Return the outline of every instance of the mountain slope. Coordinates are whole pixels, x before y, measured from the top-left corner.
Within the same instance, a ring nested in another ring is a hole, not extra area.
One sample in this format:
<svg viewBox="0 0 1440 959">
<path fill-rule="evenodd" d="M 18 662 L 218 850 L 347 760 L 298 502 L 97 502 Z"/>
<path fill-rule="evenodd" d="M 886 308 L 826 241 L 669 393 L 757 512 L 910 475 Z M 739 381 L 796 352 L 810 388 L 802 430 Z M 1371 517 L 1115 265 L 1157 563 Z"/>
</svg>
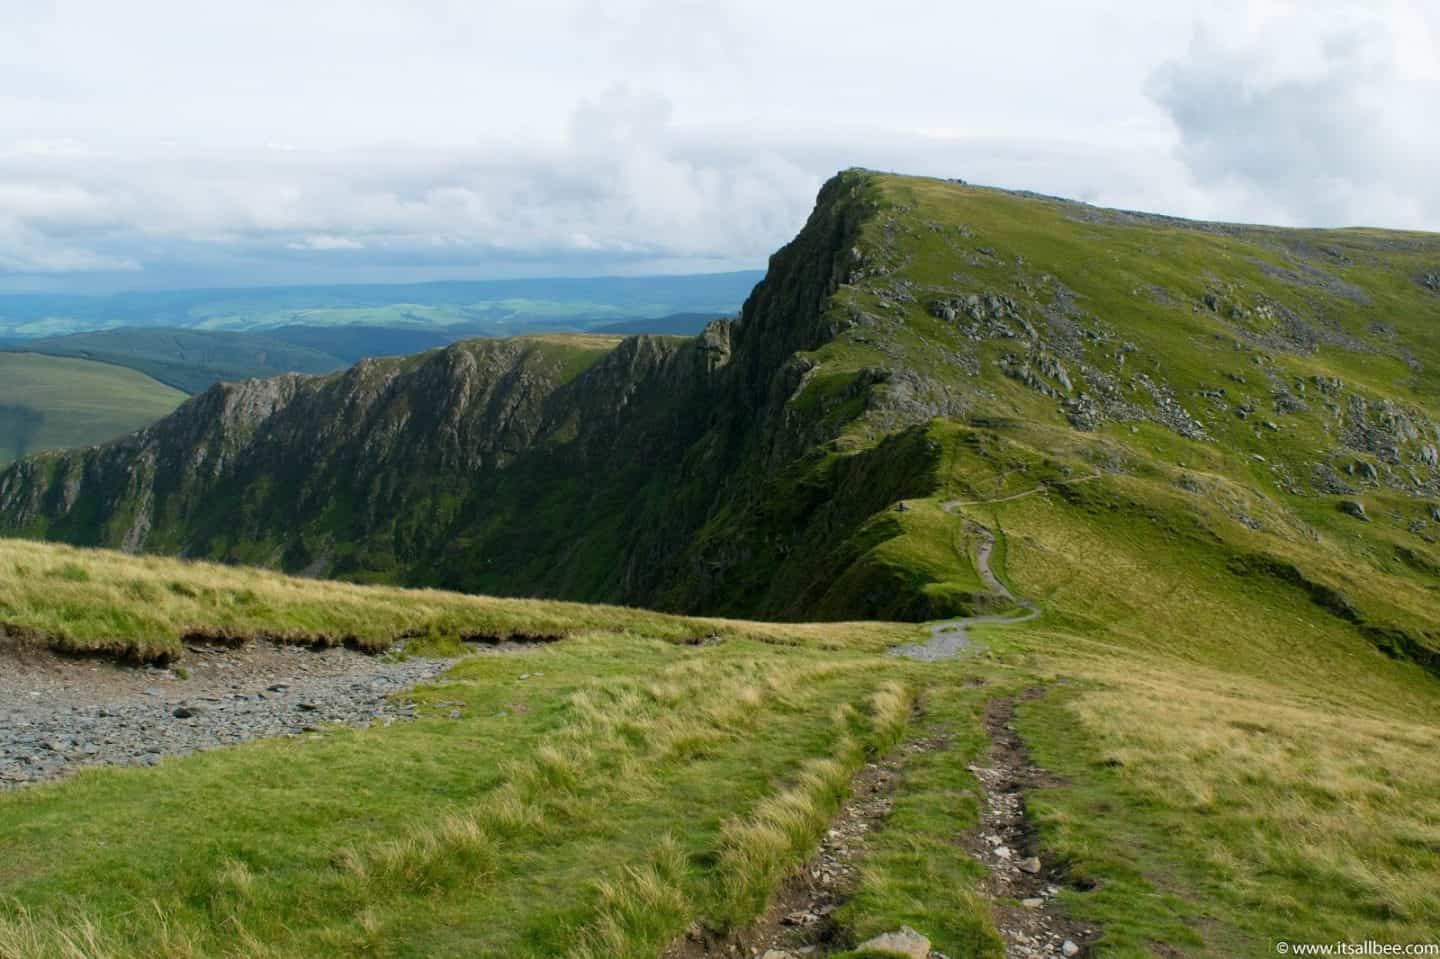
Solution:
<svg viewBox="0 0 1440 959">
<path fill-rule="evenodd" d="M 157 426 L 97 452 L 29 459 L 0 476 L 0 519 L 6 532 L 261 563 L 364 580 L 650 604 L 680 610 L 785 617 L 929 618 L 1005 603 L 977 574 L 969 527 L 995 523 L 989 501 L 1038 492 L 1047 527 L 1010 531 L 1011 553 L 1023 556 L 1060 528 L 1108 547 L 1148 537 L 1155 569 L 1218 571 L 1208 588 L 1301 597 L 1390 653 L 1435 665 L 1436 530 L 1440 528 L 1440 373 L 1440 238 L 1374 231 L 1298 231 L 1186 222 L 950 183 L 850 171 L 827 184 L 804 231 L 773 259 L 736 323 L 712 323 L 699 338 L 463 343 L 419 358 L 370 361 L 324 380 L 284 379 L 215 388 Z M 1084 561 L 1051 538 L 1061 567 Z M 1060 584 L 1017 568 L 1047 591 Z"/>
<path fill-rule="evenodd" d="M 152 422 L 172 411 L 184 398 L 183 394 L 138 372 L 99 362 L 0 352 L 0 465 L 35 450 L 85 446 L 106 441 Z"/>
<path fill-rule="evenodd" d="M 176 389 L 193 394 L 222 381 L 279 375 L 288 372 L 317 374 L 331 372 L 347 364 L 341 358 L 263 335 L 164 328 L 124 328 L 28 341 L 12 347 L 16 351 L 82 359 L 131 368 Z"/>
</svg>

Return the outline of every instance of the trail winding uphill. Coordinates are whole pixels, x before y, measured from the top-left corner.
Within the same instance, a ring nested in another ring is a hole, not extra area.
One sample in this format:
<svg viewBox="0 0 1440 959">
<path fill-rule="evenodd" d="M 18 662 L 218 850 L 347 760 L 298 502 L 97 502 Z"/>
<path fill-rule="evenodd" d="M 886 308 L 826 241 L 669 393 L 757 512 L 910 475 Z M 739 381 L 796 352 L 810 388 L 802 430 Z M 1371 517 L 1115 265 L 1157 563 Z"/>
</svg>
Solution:
<svg viewBox="0 0 1440 959">
<path fill-rule="evenodd" d="M 929 626 L 930 640 L 922 644 L 911 644 L 893 648 L 890 654 L 920 660 L 935 661 L 953 658 L 962 651 L 974 648 L 967 635 L 967 628 L 977 625 L 1013 625 L 1033 620 L 1041 614 L 1039 609 L 1032 601 L 1019 599 L 996 577 L 990 564 L 995 542 L 993 533 L 983 527 L 975 526 L 981 538 L 976 553 L 976 567 L 982 581 L 991 592 L 1007 599 L 1024 611 L 1019 615 L 979 615 L 942 621 Z M 947 511 L 955 504 L 944 504 Z"/>
</svg>

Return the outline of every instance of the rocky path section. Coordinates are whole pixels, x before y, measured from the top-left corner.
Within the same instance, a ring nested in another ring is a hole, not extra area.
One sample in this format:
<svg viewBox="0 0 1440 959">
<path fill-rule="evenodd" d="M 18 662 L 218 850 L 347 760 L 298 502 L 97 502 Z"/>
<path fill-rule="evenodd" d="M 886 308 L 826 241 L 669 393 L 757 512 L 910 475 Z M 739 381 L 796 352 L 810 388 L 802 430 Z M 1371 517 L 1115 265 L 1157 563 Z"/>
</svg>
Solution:
<svg viewBox="0 0 1440 959">
<path fill-rule="evenodd" d="M 1062 870 L 1040 858 L 1034 834 L 1025 818 L 1025 791 L 1059 783 L 1031 762 L 1025 746 L 1013 728 L 1014 699 L 996 699 L 987 704 L 984 719 L 991 743 L 985 768 L 974 764 L 969 769 L 980 780 L 985 792 L 980 825 L 968 841 L 970 852 L 990 870 L 981 888 L 993 904 L 997 929 L 1004 940 L 1006 959 L 1066 959 L 1086 955 L 1100 930 L 1068 918 L 1060 909 L 1057 898 L 1066 880 Z M 1026 696 L 1039 695 L 1037 689 Z"/>
<path fill-rule="evenodd" d="M 254 642 L 237 648 L 190 646 L 182 670 L 123 667 L 101 662 L 64 659 L 39 650 L 0 650 L 0 789 L 53 779 L 82 767 L 102 765 L 155 765 L 162 756 L 183 754 L 269 736 L 304 733 L 327 723 L 385 724 L 414 715 L 412 707 L 389 697 L 444 671 L 449 660 L 418 658 L 396 661 L 339 648 L 318 649 Z"/>
<path fill-rule="evenodd" d="M 822 956 L 842 946 L 836 941 L 840 931 L 831 915 L 852 893 L 868 835 L 888 818 L 905 759 L 915 753 L 944 748 L 943 739 L 919 739 L 909 741 L 883 760 L 869 763 L 852 779 L 850 798 L 834 817 L 814 856 L 776 891 L 765 913 L 745 928 L 718 935 L 697 925 L 662 954 L 664 959 L 701 959 L 705 957 L 762 957 L 766 959 L 793 959 Z M 927 940 L 922 957 L 930 955 Z"/>
<path fill-rule="evenodd" d="M 925 643 L 898 646 L 890 650 L 891 655 L 926 661 L 939 661 L 953 658 L 963 651 L 974 648 L 967 635 L 968 627 L 976 625 L 1013 625 L 1035 619 L 1041 613 L 1032 601 L 1019 599 L 996 577 L 991 566 L 991 558 L 995 543 L 993 532 L 977 524 L 971 524 L 970 528 L 979 538 L 976 554 L 976 570 L 987 589 L 1020 607 L 1022 611 L 1019 615 L 983 615 L 959 618 L 936 623 L 929 626 L 930 640 Z M 952 504 L 944 504 L 947 511 Z"/>
</svg>

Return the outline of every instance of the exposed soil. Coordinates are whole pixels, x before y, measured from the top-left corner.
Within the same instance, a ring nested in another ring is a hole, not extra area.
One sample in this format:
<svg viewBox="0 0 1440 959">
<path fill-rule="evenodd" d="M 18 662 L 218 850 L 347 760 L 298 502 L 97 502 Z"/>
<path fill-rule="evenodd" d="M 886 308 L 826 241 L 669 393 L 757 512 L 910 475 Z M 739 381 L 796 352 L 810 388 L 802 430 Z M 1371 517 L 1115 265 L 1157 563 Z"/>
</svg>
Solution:
<svg viewBox="0 0 1440 959">
<path fill-rule="evenodd" d="M 391 697 L 415 684 L 433 678 L 450 664 L 447 660 L 416 658 L 399 661 L 368 655 L 342 646 L 308 647 L 265 641 L 226 641 L 189 644 L 182 667 L 130 666 L 94 659 L 72 659 L 33 645 L 0 646 L 0 789 L 57 778 L 81 767 L 100 765 L 154 765 L 165 755 L 189 753 L 266 736 L 306 733 L 325 723 L 388 723 L 414 715 L 411 707 Z"/>
<path fill-rule="evenodd" d="M 1032 826 L 1026 821 L 1025 792 L 1061 784 L 1059 780 L 1032 763 L 1025 745 L 1013 728 L 1015 699 L 995 699 L 987 704 L 983 720 L 991 742 L 986 765 L 969 767 L 985 789 L 979 827 L 965 840 L 969 851 L 989 869 L 981 890 L 992 902 L 998 931 L 1004 940 L 1007 959 L 1084 956 L 1099 934 L 1099 928 L 1067 918 L 1056 899 L 1068 880 L 1063 866 L 1041 859 Z M 1039 697 L 1040 689 L 1027 691 L 1026 698 Z"/>
<path fill-rule="evenodd" d="M 846 947 L 832 915 L 853 893 L 857 868 L 865 853 L 867 836 L 884 822 L 892 807 L 892 797 L 907 755 L 944 748 L 944 739 L 933 738 L 908 741 L 882 761 L 869 763 L 851 780 L 851 797 L 833 819 L 815 855 L 777 889 L 765 913 L 743 929 L 721 934 L 695 925 L 663 953 L 663 959 L 702 959 L 706 957 L 757 957 L 771 949 L 803 956 L 820 956 Z"/>
</svg>

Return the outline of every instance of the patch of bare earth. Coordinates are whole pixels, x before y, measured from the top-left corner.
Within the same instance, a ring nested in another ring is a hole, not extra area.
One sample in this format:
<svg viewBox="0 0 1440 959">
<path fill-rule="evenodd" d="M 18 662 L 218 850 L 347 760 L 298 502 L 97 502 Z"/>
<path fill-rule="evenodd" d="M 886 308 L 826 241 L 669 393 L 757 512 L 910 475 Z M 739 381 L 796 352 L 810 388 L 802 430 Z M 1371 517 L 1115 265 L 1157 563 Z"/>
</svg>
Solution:
<svg viewBox="0 0 1440 959">
<path fill-rule="evenodd" d="M 979 827 L 965 840 L 968 848 L 989 870 L 980 889 L 993 903 L 996 926 L 1004 941 L 1006 959 L 1038 959 L 1042 957 L 1086 956 L 1101 931 L 1093 925 L 1077 922 L 1064 914 L 1056 898 L 1067 881 L 1064 868 L 1041 858 L 1033 828 L 1026 820 L 1026 792 L 1058 785 L 1060 780 L 1034 765 L 1014 726 L 1015 699 L 1003 698 L 988 702 L 983 719 L 991 742 L 985 766 L 972 765 L 969 770 L 981 781 L 985 794 Z M 1024 697 L 1037 698 L 1042 691 L 1032 688 Z"/>
<path fill-rule="evenodd" d="M 415 684 L 436 677 L 450 662 L 416 657 L 400 661 L 366 654 L 341 646 L 305 646 L 267 641 L 198 642 L 187 642 L 183 667 L 135 666 L 97 659 L 62 656 L 35 644 L 0 645 L 0 790 L 61 777 L 82 767 L 110 765 L 154 765 L 167 755 L 184 754 L 270 736 L 314 733 L 322 724 L 386 724 L 413 716 L 413 708 L 397 696 Z"/>
<path fill-rule="evenodd" d="M 903 764 L 909 755 L 944 748 L 943 738 L 909 740 L 882 761 L 869 763 L 852 779 L 849 799 L 833 819 L 815 855 L 785 881 L 773 896 L 765 913 L 744 928 L 720 934 L 695 925 L 662 954 L 662 959 L 701 959 L 705 957 L 759 957 L 772 950 L 781 955 L 818 956 L 845 947 L 833 915 L 854 891 L 859 864 L 865 854 L 868 836 L 888 818 Z"/>
</svg>

